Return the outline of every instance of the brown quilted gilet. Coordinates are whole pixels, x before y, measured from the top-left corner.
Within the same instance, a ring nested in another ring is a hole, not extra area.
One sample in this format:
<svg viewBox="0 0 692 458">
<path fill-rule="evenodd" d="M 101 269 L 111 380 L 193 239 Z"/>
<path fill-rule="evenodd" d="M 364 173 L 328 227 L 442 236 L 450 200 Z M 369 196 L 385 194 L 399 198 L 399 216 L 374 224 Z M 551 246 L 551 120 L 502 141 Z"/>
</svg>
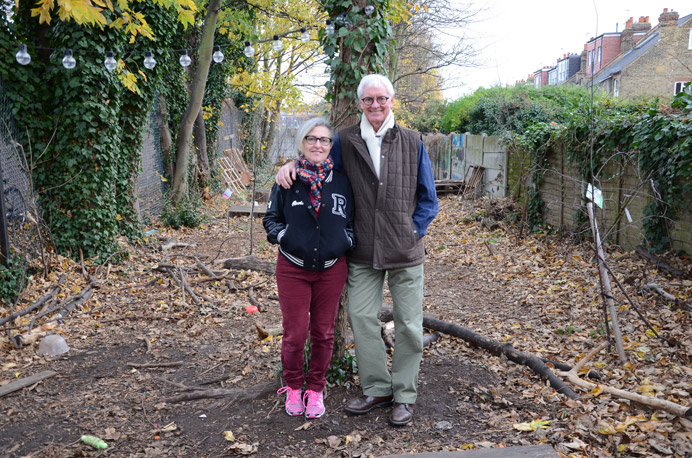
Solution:
<svg viewBox="0 0 692 458">
<path fill-rule="evenodd" d="M 376 269 L 391 269 L 409 267 L 423 263 L 425 258 L 424 240 L 419 237 L 412 219 L 417 203 L 418 151 L 421 139 L 419 133 L 396 125 L 387 132 L 382 142 L 381 153 L 380 178 L 378 180 L 365 142 L 360 135 L 360 126 L 356 125 L 345 129 L 339 133 L 343 166 L 343 170 L 349 178 L 353 190 L 355 205 L 354 231 L 356 238 L 356 249 L 347 255 L 350 262 L 368 265 Z"/>
</svg>

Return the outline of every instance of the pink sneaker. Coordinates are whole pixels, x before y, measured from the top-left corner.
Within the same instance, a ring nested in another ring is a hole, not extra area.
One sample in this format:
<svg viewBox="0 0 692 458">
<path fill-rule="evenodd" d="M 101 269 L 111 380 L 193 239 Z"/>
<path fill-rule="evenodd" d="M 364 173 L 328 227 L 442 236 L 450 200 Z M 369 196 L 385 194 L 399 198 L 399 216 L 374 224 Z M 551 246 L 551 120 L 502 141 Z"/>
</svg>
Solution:
<svg viewBox="0 0 692 458">
<path fill-rule="evenodd" d="M 305 411 L 305 407 L 303 403 L 302 394 L 302 388 L 297 389 L 293 389 L 288 386 L 284 386 L 277 391 L 277 394 L 281 394 L 286 393 L 285 409 L 286 413 L 290 416 L 295 416 L 302 415 Z"/>
<path fill-rule="evenodd" d="M 306 391 L 303 397 L 303 401 L 306 407 L 305 410 L 305 417 L 309 419 L 319 418 L 324 414 L 325 410 L 323 399 L 323 392 L 318 392 L 311 390 L 306 390 Z"/>
</svg>

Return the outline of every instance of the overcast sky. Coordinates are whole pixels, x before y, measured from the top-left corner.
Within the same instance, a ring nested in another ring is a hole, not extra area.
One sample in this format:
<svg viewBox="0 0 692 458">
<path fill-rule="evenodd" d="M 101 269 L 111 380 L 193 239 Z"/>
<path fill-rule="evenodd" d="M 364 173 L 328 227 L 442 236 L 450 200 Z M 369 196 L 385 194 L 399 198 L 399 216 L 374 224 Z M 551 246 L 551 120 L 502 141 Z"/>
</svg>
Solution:
<svg viewBox="0 0 692 458">
<path fill-rule="evenodd" d="M 574 0 L 570 1 L 542 0 L 523 2 L 516 0 L 490 0 L 485 4 L 488 11 L 484 14 L 485 20 L 473 25 L 467 36 L 472 35 L 478 41 L 478 48 L 483 48 L 486 64 L 483 68 L 462 70 L 465 87 L 447 89 L 444 96 L 448 100 L 453 100 L 480 87 L 513 84 L 546 65 L 554 65 L 557 59 L 567 53 L 581 53 L 585 44 L 589 39 L 608 32 L 622 31 L 627 20 L 632 16 L 636 23 L 640 16 L 649 16 L 649 21 L 655 26 L 664 8 L 678 12 L 681 17 L 692 13 L 692 2 L 688 0 Z M 459 74 L 459 69 L 454 69 L 455 74 Z"/>
</svg>

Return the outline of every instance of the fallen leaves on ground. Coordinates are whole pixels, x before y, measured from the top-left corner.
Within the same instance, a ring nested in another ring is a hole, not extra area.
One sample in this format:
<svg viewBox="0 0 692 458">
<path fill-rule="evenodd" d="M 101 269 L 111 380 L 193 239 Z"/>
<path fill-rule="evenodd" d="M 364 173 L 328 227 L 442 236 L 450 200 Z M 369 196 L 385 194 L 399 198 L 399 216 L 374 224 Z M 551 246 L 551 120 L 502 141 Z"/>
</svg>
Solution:
<svg viewBox="0 0 692 458">
<path fill-rule="evenodd" d="M 0 318 L 32 304 L 66 277 L 55 300 L 60 302 L 82 291 L 93 277 L 100 285 L 87 303 L 58 320 L 48 315 L 34 326 L 56 331 L 85 348 L 108 335 L 142 344 L 150 360 L 175 361 L 181 336 L 192 345 L 210 329 L 218 329 L 220 346 L 205 353 L 207 359 L 190 362 L 197 374 L 227 365 L 230 354 L 239 370 L 224 380 L 225 387 L 244 386 L 260 374 L 273 374 L 279 362 L 280 337 L 258 337 L 256 328 L 273 329 L 281 326 L 274 277 L 257 271 L 224 269 L 217 261 L 251 253 L 266 261 L 275 261 L 276 251 L 264 238 L 261 223 L 244 218 L 225 219 L 226 200 L 218 198 L 204 207 L 210 216 L 203 228 L 174 231 L 156 224 L 157 234 L 140 243 L 121 239 L 121 248 L 129 254 L 118 264 L 79 263 L 61 256 L 51 256 L 50 273 L 37 270 L 14 310 L 9 304 L 0 304 Z M 521 212 L 509 201 L 484 199 L 472 203 L 451 195 L 440 200 L 440 213 L 426 235 L 427 257 L 424 311 L 469 328 L 485 336 L 549 360 L 573 366 L 606 338 L 602 298 L 593 247 L 589 242 L 547 234 L 530 234 L 518 239 L 518 229 L 510 221 Z M 450 385 L 448 390 L 459 398 L 458 410 L 472 404 L 487 413 L 488 431 L 454 445 L 433 442 L 408 444 L 418 452 L 504 446 L 512 438 L 515 444 L 547 443 L 569 458 L 619 456 L 692 456 L 692 421 L 609 396 L 598 388 L 588 392 L 572 387 L 581 397 L 575 402 L 557 394 L 527 368 L 484 353 L 455 338 L 444 337 L 425 350 L 428 355 L 453 355 L 460 361 L 473 360 L 498 378 L 499 383 L 491 388 L 476 385 L 469 390 Z M 636 255 L 608 245 L 606 261 L 624 291 L 613 285 L 628 363 L 621 365 L 613 349 L 602 351 L 589 361 L 581 375 L 592 369 L 600 374 L 599 384 L 692 406 L 692 329 L 688 305 L 692 299 L 692 280 L 672 277 Z M 17 350 L 3 337 L 1 353 L 0 385 L 36 371 L 50 359 L 35 353 L 35 346 Z M 363 456 L 393 444 L 356 430 L 350 434 L 315 437 L 315 446 L 341 453 L 362 450 Z M 109 417 L 117 420 L 98 432 L 108 439 L 128 438 L 121 420 L 125 417 L 115 393 L 108 393 L 108 380 L 96 379 L 93 384 Z M 166 414 L 165 403 L 146 415 L 154 418 L 147 429 L 159 432 L 163 441 L 181 432 Z M 258 453 L 256 438 L 225 430 L 229 453 L 245 455 Z M 200 302 L 196 303 L 172 276 L 157 268 L 164 262 L 186 279 Z M 125 376 L 134 387 L 152 383 L 149 373 L 132 369 Z M 35 314 L 31 313 L 14 320 L 10 333 L 26 332 Z M 690 258 L 667 254 L 666 262 L 690 272 Z M 676 303 L 641 287 L 653 281 L 677 299 Z M 250 287 L 256 300 L 272 313 L 248 313 Z M 229 323 L 243 324 L 248 330 L 245 335 L 226 334 Z M 171 239 L 189 246 L 164 252 L 159 247 Z M 143 447 L 150 454 L 162 453 L 171 443 Z M 214 271 L 213 279 L 195 267 L 197 260 Z M 437 422 L 431 425 L 433 435 L 452 430 Z M 557 416 L 545 418 L 537 411 L 549 407 Z M 295 430 L 312 430 L 309 421 Z M 61 401 L 48 400 L 45 409 Z"/>
</svg>

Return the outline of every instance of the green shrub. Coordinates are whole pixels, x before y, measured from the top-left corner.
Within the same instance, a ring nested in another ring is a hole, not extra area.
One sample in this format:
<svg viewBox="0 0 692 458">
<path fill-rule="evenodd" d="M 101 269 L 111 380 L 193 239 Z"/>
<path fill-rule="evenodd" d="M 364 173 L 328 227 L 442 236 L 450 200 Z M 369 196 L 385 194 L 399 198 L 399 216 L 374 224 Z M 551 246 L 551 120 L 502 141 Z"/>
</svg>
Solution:
<svg viewBox="0 0 692 458">
<path fill-rule="evenodd" d="M 26 286 L 25 266 L 20 256 L 16 256 L 9 259 L 6 265 L 0 264 L 0 301 L 8 303 L 14 303 L 20 293 Z"/>
<path fill-rule="evenodd" d="M 161 216 L 162 221 L 168 226 L 174 229 L 178 229 L 184 227 L 195 228 L 202 224 L 205 220 L 205 216 L 199 212 L 200 206 L 199 198 L 195 197 L 187 197 L 176 204 L 167 200 L 164 206 Z"/>
</svg>

